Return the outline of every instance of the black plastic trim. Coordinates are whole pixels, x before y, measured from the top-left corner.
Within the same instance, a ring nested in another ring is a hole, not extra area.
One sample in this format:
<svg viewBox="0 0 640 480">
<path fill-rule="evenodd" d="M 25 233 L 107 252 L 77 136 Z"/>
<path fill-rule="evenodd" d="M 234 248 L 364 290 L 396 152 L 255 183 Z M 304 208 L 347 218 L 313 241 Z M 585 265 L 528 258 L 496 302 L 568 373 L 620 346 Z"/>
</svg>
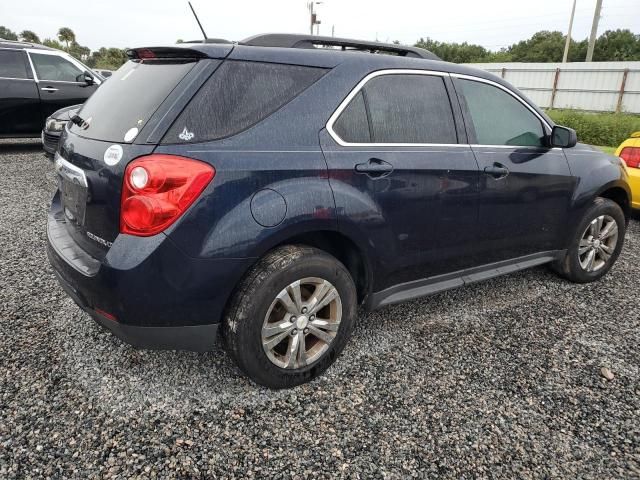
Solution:
<svg viewBox="0 0 640 480">
<path fill-rule="evenodd" d="M 418 47 L 411 47 L 402 45 L 333 37 L 296 34 L 282 34 L 275 33 L 271 34 L 259 34 L 248 38 L 238 43 L 241 45 L 268 47 L 296 48 L 309 49 L 318 48 L 315 46 L 327 46 L 340 47 L 344 50 L 349 49 L 368 51 L 374 53 L 379 51 L 396 54 L 401 56 L 428 59 L 431 60 L 441 60 L 436 55 L 429 51 Z"/>
<path fill-rule="evenodd" d="M 86 310 L 97 323 L 107 329 L 124 342 L 141 349 L 162 350 L 183 350 L 199 352 L 215 350 L 217 336 L 220 324 L 212 324 L 189 326 L 165 327 L 143 327 L 126 325 L 107 318 L 94 311 Z"/>
<path fill-rule="evenodd" d="M 498 262 L 433 277 L 400 284 L 372 294 L 367 299 L 365 306 L 369 311 L 388 305 L 398 303 L 444 291 L 469 284 L 508 274 L 554 261 L 566 254 L 566 250 L 553 250 L 529 255 L 505 261 Z"/>
<path fill-rule="evenodd" d="M 133 326 L 120 323 L 116 320 L 107 318 L 93 309 L 83 295 L 69 284 L 55 269 L 54 273 L 63 289 L 82 310 L 86 312 L 98 323 L 123 341 L 137 348 L 157 350 L 183 350 L 199 352 L 215 350 L 218 332 L 220 324 L 211 324 L 188 326 L 164 327 L 149 327 Z"/>
</svg>

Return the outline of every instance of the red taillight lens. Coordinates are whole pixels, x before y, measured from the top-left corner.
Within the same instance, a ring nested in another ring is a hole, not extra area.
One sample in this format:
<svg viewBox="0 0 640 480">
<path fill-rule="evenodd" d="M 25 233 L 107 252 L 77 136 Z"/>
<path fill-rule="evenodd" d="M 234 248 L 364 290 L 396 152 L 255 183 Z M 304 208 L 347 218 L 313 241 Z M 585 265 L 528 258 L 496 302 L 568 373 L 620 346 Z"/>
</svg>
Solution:
<svg viewBox="0 0 640 480">
<path fill-rule="evenodd" d="M 192 159 L 171 155 L 154 154 L 133 160 L 126 168 L 121 199 L 120 232 L 138 236 L 150 236 L 161 232 L 178 219 L 203 191 L 215 175 L 215 168 L 205 163 Z"/>
<path fill-rule="evenodd" d="M 628 167 L 633 168 L 640 168 L 640 147 L 624 147 L 619 156 L 624 160 Z"/>
</svg>

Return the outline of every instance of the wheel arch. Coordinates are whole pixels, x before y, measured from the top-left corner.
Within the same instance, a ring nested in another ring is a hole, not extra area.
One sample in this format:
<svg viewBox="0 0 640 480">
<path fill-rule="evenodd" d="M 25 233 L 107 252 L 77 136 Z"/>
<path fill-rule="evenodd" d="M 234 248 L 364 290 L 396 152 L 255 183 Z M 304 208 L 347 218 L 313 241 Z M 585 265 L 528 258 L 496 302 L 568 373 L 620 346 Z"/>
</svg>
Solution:
<svg viewBox="0 0 640 480">
<path fill-rule="evenodd" d="M 296 234 L 291 236 L 273 247 L 276 248 L 285 245 L 304 245 L 316 248 L 325 252 L 333 256 L 341 262 L 347 269 L 350 273 L 354 281 L 356 287 L 358 303 L 362 303 L 370 292 L 372 284 L 372 267 L 367 256 L 352 239 L 340 232 L 335 230 L 315 230 Z"/>
<path fill-rule="evenodd" d="M 613 185 L 606 188 L 599 192 L 597 196 L 608 199 L 614 202 L 619 205 L 623 212 L 628 225 L 631 215 L 631 199 L 629 193 L 621 186 L 617 185 Z"/>
</svg>

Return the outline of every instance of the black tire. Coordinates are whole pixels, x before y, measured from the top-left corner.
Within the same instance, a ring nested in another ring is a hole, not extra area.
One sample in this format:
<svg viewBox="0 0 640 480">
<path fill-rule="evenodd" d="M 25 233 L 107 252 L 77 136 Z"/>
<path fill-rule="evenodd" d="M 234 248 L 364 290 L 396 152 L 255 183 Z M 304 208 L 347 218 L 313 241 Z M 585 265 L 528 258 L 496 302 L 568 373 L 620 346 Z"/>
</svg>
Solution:
<svg viewBox="0 0 640 480">
<path fill-rule="evenodd" d="M 223 337 L 227 351 L 242 371 L 256 383 L 275 389 L 292 387 L 309 381 L 323 373 L 336 359 L 350 337 L 355 321 L 357 305 L 357 297 L 355 285 L 347 269 L 336 258 L 318 249 L 306 246 L 289 245 L 277 248 L 264 256 L 248 273 L 237 289 L 225 315 L 223 327 Z M 335 336 L 325 352 L 311 364 L 300 368 L 282 368 L 271 361 L 263 347 L 262 335 L 263 323 L 269 310 L 277 295 L 294 282 L 308 277 L 313 277 L 329 281 L 338 292 L 341 305 L 341 320 Z"/>
<path fill-rule="evenodd" d="M 572 235 L 567 252 L 564 258 L 553 264 L 554 270 L 559 274 L 569 280 L 576 283 L 587 283 L 596 281 L 603 277 L 612 267 L 619 256 L 623 246 L 626 229 L 626 222 L 624 214 L 620 206 L 611 200 L 598 197 L 587 210 L 578 226 Z M 587 271 L 580 263 L 578 252 L 583 235 L 593 220 L 603 215 L 612 218 L 616 223 L 618 230 L 617 243 L 613 252 L 609 258 L 605 261 L 604 266 L 595 271 Z"/>
</svg>

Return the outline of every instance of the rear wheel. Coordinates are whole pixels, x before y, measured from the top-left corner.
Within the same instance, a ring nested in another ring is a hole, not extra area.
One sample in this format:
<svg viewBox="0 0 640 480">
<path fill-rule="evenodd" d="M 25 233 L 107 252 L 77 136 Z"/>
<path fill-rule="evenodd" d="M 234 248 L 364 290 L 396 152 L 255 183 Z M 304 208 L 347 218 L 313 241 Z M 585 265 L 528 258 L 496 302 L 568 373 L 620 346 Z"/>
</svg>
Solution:
<svg viewBox="0 0 640 480">
<path fill-rule="evenodd" d="M 564 259 L 555 265 L 556 271 L 569 280 L 579 283 L 585 283 L 598 280 L 609 271 L 617 259 L 623 246 L 626 227 L 625 215 L 619 205 L 609 199 L 597 198 L 587 211 L 573 236 L 568 250 Z"/>
<path fill-rule="evenodd" d="M 250 271 L 238 289 L 225 316 L 224 335 L 227 349 L 240 368 L 254 381 L 271 388 L 286 388 L 309 381 L 319 375 L 331 365 L 346 344 L 354 323 L 356 311 L 356 290 L 349 272 L 337 259 L 320 250 L 304 246 L 285 246 L 270 252 Z"/>
</svg>

